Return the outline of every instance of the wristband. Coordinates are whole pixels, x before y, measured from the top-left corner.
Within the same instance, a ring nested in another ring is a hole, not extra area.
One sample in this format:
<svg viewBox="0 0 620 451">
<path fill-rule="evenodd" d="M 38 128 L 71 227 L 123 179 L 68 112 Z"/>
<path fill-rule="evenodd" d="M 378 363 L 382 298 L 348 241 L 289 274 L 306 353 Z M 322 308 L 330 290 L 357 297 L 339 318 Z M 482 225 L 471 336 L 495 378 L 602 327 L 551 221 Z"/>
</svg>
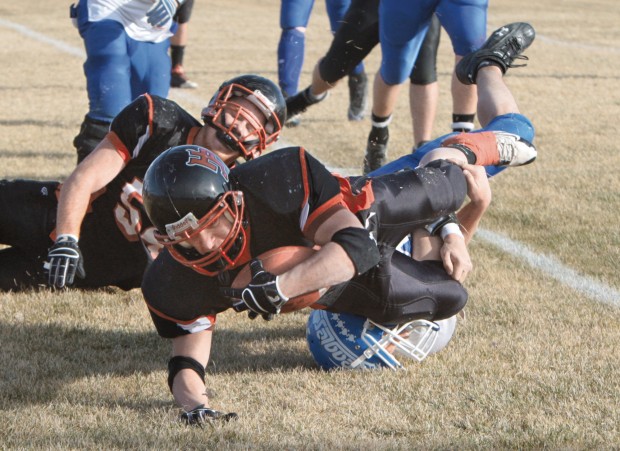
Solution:
<svg viewBox="0 0 620 451">
<path fill-rule="evenodd" d="M 448 223 L 442 227 L 440 233 L 442 240 L 446 240 L 444 239 L 450 234 L 455 234 L 463 238 L 465 238 L 464 237 L 459 225 L 455 223 Z"/>
<path fill-rule="evenodd" d="M 289 297 L 285 296 L 280 288 L 279 283 L 279 276 L 276 276 L 275 283 L 277 291 L 279 295 L 285 302 L 289 300 Z"/>
<path fill-rule="evenodd" d="M 440 230 L 447 224 L 452 223 L 458 224 L 458 220 L 455 214 L 451 212 L 451 214 L 437 218 L 436 220 L 425 226 L 425 228 L 431 236 L 435 236 L 439 234 Z"/>
</svg>

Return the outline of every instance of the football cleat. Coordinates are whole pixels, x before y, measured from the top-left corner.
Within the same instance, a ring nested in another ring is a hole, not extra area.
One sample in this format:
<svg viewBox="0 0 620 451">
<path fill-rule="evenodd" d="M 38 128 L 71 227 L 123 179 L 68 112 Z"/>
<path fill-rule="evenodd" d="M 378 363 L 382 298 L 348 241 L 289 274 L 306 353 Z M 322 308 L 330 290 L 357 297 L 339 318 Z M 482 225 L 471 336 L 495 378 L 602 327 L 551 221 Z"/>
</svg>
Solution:
<svg viewBox="0 0 620 451">
<path fill-rule="evenodd" d="M 290 119 L 286 124 L 289 125 L 289 123 L 293 118 L 297 117 L 302 113 L 306 111 L 309 106 L 316 104 L 327 98 L 328 92 L 318 97 L 314 96 L 310 93 L 310 86 L 294 95 L 286 97 L 287 115 Z"/>
<path fill-rule="evenodd" d="M 533 162 L 537 156 L 537 151 L 533 144 L 516 135 L 500 131 L 493 131 L 496 138 L 497 148 L 499 155 L 499 165 L 516 166 L 526 165 Z"/>
<path fill-rule="evenodd" d="M 367 76 L 365 72 L 361 72 L 360 74 L 354 75 L 349 75 L 348 79 L 349 95 L 349 99 L 348 120 L 353 121 L 361 121 L 364 117 L 368 102 Z"/>
<path fill-rule="evenodd" d="M 194 82 L 189 80 L 185 74 L 183 67 L 178 65 L 172 69 L 170 86 L 174 88 L 194 89 L 198 88 L 198 84 Z"/>
<path fill-rule="evenodd" d="M 385 164 L 387 156 L 387 141 L 381 142 L 373 140 L 369 140 L 367 144 L 366 152 L 363 163 L 363 176 L 379 168 Z"/>
<path fill-rule="evenodd" d="M 522 67 L 526 64 L 518 65 L 513 65 L 513 60 L 518 59 L 526 60 L 529 58 L 520 54 L 531 45 L 535 38 L 535 30 L 530 24 L 523 22 L 516 22 L 504 26 L 493 32 L 481 48 L 465 56 L 457 65 L 455 69 L 456 75 L 460 82 L 467 85 L 475 84 L 478 71 L 480 68 L 491 65 L 496 65 L 505 73 L 509 67 Z"/>
</svg>

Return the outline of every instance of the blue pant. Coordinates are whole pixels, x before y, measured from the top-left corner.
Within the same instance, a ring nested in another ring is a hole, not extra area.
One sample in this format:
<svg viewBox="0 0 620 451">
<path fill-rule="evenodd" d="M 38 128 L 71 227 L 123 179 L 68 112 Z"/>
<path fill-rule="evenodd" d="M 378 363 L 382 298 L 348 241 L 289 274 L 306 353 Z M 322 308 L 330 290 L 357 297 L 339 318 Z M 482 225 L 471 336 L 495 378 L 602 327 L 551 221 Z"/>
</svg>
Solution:
<svg viewBox="0 0 620 451">
<path fill-rule="evenodd" d="M 484 128 L 470 132 L 475 133 L 487 131 L 503 131 L 517 135 L 530 142 L 533 142 L 535 134 L 534 128 L 530 120 L 521 114 L 509 113 L 495 118 Z M 382 175 L 389 173 L 393 173 L 406 168 L 414 168 L 418 166 L 423 156 L 427 153 L 439 147 L 442 141 L 456 133 L 450 133 L 431 141 L 416 149 L 414 153 L 406 155 L 368 174 L 370 176 Z M 486 166 L 487 176 L 492 177 L 506 168 L 506 166 Z"/>
<path fill-rule="evenodd" d="M 168 55 L 169 39 L 159 43 L 136 41 L 128 36 L 121 23 L 109 19 L 96 22 L 88 22 L 87 1 L 80 1 L 78 8 L 78 26 L 86 48 L 87 59 L 84 65 L 89 102 L 88 116 L 97 120 L 109 122 L 127 105 L 136 97 L 146 92 L 164 97 L 168 96 L 170 85 L 171 62 Z"/>
<path fill-rule="evenodd" d="M 312 9 L 314 4 L 314 0 L 281 0 L 280 25 L 282 32 L 278 47 L 278 77 L 280 87 L 288 97 L 298 92 L 298 85 L 305 54 L 305 33 L 294 29 L 298 27 L 307 27 Z M 351 0 L 326 0 L 326 7 L 332 33 L 335 33 L 350 5 Z M 360 62 L 351 73 L 357 74 L 363 71 L 364 65 Z"/>
<path fill-rule="evenodd" d="M 488 0 L 381 0 L 379 4 L 379 28 L 382 59 L 380 70 L 383 80 L 390 85 L 400 84 L 409 77 L 434 13 L 450 37 L 455 55 L 463 56 L 479 48 L 485 42 Z"/>
</svg>

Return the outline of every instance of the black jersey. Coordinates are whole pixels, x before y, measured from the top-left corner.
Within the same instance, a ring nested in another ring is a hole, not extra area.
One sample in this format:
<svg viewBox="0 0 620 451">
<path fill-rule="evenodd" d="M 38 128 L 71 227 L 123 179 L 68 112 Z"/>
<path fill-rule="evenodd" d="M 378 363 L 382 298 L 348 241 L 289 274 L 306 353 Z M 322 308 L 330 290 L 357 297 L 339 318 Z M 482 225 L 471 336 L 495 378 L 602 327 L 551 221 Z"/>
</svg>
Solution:
<svg viewBox="0 0 620 451">
<path fill-rule="evenodd" d="M 108 136 L 126 162 L 126 166 L 100 193 L 96 193 L 82 225 L 80 244 L 86 267 L 87 278 L 84 282 L 87 286 L 98 285 L 100 280 L 91 284 L 88 279 L 103 271 L 107 273 L 105 284 L 115 284 L 108 279 L 129 278 L 139 279 L 149 260 L 159 252 L 160 247 L 153 238 L 153 228 L 143 208 L 142 201 L 142 185 L 145 172 L 155 158 L 170 147 L 191 143 L 202 125 L 173 101 L 146 94 L 136 99 L 119 113 L 112 123 Z"/>
<path fill-rule="evenodd" d="M 342 208 L 342 199 L 338 182 L 323 165 L 301 148 L 296 147 L 278 150 L 234 168 L 229 175 L 233 189 L 243 192 L 245 203 L 245 215 L 250 257 L 237 264 L 236 268 L 225 272 L 216 277 L 201 275 L 175 261 L 167 251 L 162 252 L 146 272 L 142 287 L 144 295 L 160 335 L 167 337 L 179 335 L 183 330 L 192 331 L 192 324 L 200 324 L 201 319 L 218 313 L 231 307 L 230 300 L 220 295 L 219 286 L 229 286 L 242 266 L 251 258 L 278 247 L 294 245 L 310 245 L 314 232 L 326 217 L 326 213 L 335 208 Z"/>
</svg>

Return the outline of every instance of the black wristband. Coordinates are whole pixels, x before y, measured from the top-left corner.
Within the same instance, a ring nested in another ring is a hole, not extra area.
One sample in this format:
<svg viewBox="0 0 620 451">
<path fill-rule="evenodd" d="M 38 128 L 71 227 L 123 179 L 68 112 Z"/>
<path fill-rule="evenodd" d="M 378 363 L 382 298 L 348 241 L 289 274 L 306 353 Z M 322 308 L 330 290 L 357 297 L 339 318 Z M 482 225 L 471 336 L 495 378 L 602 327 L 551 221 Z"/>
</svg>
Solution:
<svg viewBox="0 0 620 451">
<path fill-rule="evenodd" d="M 432 237 L 438 235 L 444 225 L 451 223 L 460 224 L 455 214 L 451 212 L 451 214 L 444 216 L 440 217 L 429 224 L 425 225 L 425 229 L 426 229 Z"/>
</svg>

